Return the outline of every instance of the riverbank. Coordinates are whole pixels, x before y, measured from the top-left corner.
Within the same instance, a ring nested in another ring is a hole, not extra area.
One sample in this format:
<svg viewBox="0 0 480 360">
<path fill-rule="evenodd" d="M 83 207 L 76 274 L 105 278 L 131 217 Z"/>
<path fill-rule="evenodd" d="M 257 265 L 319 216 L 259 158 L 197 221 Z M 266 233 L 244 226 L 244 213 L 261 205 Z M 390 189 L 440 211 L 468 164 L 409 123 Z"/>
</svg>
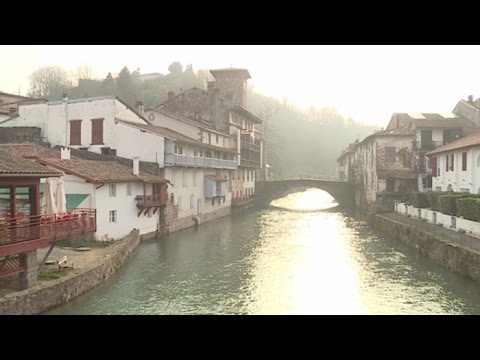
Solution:
<svg viewBox="0 0 480 360">
<path fill-rule="evenodd" d="M 378 214 L 370 216 L 368 223 L 376 230 L 408 245 L 416 249 L 420 253 L 437 263 L 452 271 L 465 276 L 477 282 L 480 282 L 480 239 L 432 224 L 427 223 L 394 213 Z"/>
<path fill-rule="evenodd" d="M 102 283 L 112 275 L 138 246 L 141 239 L 138 229 L 133 231 L 123 239 L 115 242 L 108 247 L 100 248 L 93 248 L 87 252 L 78 252 L 72 249 L 55 248 L 50 256 L 50 259 L 57 259 L 64 256 L 68 257 L 74 269 L 59 270 L 67 272 L 62 278 L 48 280 L 40 280 L 33 286 L 25 290 L 8 293 L 0 298 L 0 315 L 9 315 L 20 314 L 24 315 L 39 314 L 65 303 L 81 295 Z M 41 249 L 37 255 L 38 261 L 42 260 L 45 249 Z"/>
</svg>

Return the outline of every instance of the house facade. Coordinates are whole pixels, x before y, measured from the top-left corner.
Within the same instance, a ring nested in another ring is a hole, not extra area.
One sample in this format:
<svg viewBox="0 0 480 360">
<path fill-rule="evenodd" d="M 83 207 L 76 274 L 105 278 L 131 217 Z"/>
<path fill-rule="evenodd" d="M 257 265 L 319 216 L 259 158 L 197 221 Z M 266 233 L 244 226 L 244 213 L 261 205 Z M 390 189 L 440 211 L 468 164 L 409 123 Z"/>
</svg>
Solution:
<svg viewBox="0 0 480 360">
<path fill-rule="evenodd" d="M 412 143 L 414 138 L 414 134 L 408 130 L 402 129 L 396 129 L 376 132 L 363 140 L 351 146 L 340 159 L 339 173 L 343 173 L 344 179 L 356 184 L 363 191 L 358 191 L 357 194 L 362 194 L 365 199 L 357 199 L 360 203 L 365 202 L 369 204 L 376 202 L 379 194 L 396 193 L 401 192 L 416 187 L 415 180 L 416 176 L 413 161 Z"/>
<path fill-rule="evenodd" d="M 433 166 L 433 190 L 438 191 L 469 192 L 469 193 L 480 194 L 480 132 L 465 137 L 427 153 Z"/>
<path fill-rule="evenodd" d="M 426 156 L 426 153 L 440 146 L 442 146 L 462 137 L 480 130 L 480 128 L 471 121 L 462 116 L 452 113 L 394 113 L 387 127 L 387 130 L 398 129 L 406 129 L 415 133 L 415 138 L 413 142 L 413 147 L 415 170 L 417 174 L 418 188 L 419 191 L 425 191 L 432 190 L 432 169 Z"/>
<path fill-rule="evenodd" d="M 168 100 L 158 106 L 157 110 L 163 109 L 193 121 L 206 130 L 201 141 L 205 141 L 209 144 L 217 144 L 223 134 L 229 135 L 224 145 L 237 152 L 237 169 L 230 176 L 233 206 L 237 202 L 253 197 L 255 193 L 255 178 L 262 167 L 263 147 L 263 142 L 254 128 L 262 123 L 261 119 L 246 109 L 246 81 L 251 78 L 248 70 L 231 68 L 210 71 L 215 80 L 208 83 L 207 91 L 195 87 L 176 95 L 172 91 L 168 95 Z M 219 135 L 207 129 L 214 129 L 221 134 Z"/>
</svg>

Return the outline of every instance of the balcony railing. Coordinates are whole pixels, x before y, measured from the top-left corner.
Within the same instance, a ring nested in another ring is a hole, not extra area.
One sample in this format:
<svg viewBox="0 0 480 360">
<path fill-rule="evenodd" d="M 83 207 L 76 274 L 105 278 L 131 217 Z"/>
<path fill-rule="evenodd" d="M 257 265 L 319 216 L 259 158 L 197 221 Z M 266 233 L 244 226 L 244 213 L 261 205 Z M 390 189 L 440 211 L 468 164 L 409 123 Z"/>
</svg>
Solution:
<svg viewBox="0 0 480 360">
<path fill-rule="evenodd" d="M 189 156 L 185 155 L 171 154 L 166 154 L 165 159 L 165 165 L 169 166 L 176 166 L 197 167 L 210 168 L 231 169 L 235 170 L 237 168 L 237 164 L 235 160 L 230 160 L 209 158 Z"/>
<path fill-rule="evenodd" d="M 253 160 L 241 158 L 240 166 L 241 164 L 241 166 L 257 168 L 261 168 L 260 161 L 257 160 Z"/>
<path fill-rule="evenodd" d="M 260 152 L 260 145 L 257 145 L 253 143 L 241 140 L 241 147 L 247 149 L 257 152 Z"/>
<path fill-rule="evenodd" d="M 422 143 L 421 141 L 414 141 L 413 144 L 413 150 L 432 150 L 440 146 L 444 145 L 444 142 L 442 141 L 434 141 L 426 142 Z"/>
<path fill-rule="evenodd" d="M 88 236 L 93 235 L 96 231 L 96 209 L 77 209 L 60 215 L 56 214 L 52 215 L 38 215 L 15 217 L 8 217 L 0 218 L 0 256 L 5 245 L 23 244 L 30 241 L 37 240 L 43 242 L 43 246 L 47 245 L 48 243 L 65 240 L 82 236 Z M 9 252 L 14 254 L 14 251 Z"/>
<path fill-rule="evenodd" d="M 168 198 L 166 191 L 165 193 L 150 195 L 140 195 L 136 196 L 136 206 L 139 208 L 144 208 L 153 207 L 164 206 L 167 204 Z"/>
</svg>

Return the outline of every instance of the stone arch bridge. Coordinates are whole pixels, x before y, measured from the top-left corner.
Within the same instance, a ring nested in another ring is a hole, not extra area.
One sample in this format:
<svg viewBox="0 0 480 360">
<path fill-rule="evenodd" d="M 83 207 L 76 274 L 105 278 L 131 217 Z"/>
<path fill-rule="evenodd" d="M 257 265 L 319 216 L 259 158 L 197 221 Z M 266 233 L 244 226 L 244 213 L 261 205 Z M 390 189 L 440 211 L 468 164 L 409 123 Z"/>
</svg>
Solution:
<svg viewBox="0 0 480 360">
<path fill-rule="evenodd" d="M 256 182 L 255 186 L 256 198 L 256 202 L 258 206 L 265 207 L 269 205 L 271 201 L 285 196 L 291 193 L 305 190 L 309 188 L 317 188 L 327 192 L 336 199 L 340 206 L 345 207 L 355 207 L 355 194 L 353 185 L 347 182 L 333 180 L 309 179 L 293 179 L 291 180 L 286 180 L 264 181 Z"/>
</svg>

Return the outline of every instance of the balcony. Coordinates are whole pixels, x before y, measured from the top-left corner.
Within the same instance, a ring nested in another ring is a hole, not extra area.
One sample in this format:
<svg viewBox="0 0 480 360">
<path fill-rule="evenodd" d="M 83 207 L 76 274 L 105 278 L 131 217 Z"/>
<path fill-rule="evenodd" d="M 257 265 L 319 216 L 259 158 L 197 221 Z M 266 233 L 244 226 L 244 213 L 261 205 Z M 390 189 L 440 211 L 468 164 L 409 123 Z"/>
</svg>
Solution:
<svg viewBox="0 0 480 360">
<path fill-rule="evenodd" d="M 138 195 L 135 199 L 137 208 L 141 209 L 153 207 L 167 206 L 168 196 L 166 192 L 165 193 L 150 195 Z"/>
<path fill-rule="evenodd" d="M 14 218 L 8 217 L 0 218 L 0 256 L 4 256 L 34 250 L 46 246 L 51 243 L 78 237 L 91 236 L 96 232 L 96 209 L 77 209 L 61 215 L 56 214 L 52 215 L 38 215 L 15 217 Z"/>
<path fill-rule="evenodd" d="M 242 139 L 241 144 L 241 148 L 244 149 L 248 149 L 256 152 L 260 152 L 260 145 L 258 144 L 259 145 L 250 142 L 244 141 Z"/>
<path fill-rule="evenodd" d="M 444 145 L 444 142 L 442 141 L 432 141 L 424 143 L 423 143 L 420 141 L 414 141 L 413 144 L 413 150 L 432 150 L 440 146 Z"/>
<path fill-rule="evenodd" d="M 253 160 L 241 158 L 240 166 L 256 168 L 261 168 L 261 164 L 259 160 Z"/>
<path fill-rule="evenodd" d="M 185 155 L 171 154 L 165 154 L 165 166 L 174 166 L 197 167 L 207 168 L 230 169 L 235 170 L 237 167 L 237 162 L 234 160 L 230 160 L 209 158 L 189 156 Z"/>
</svg>

